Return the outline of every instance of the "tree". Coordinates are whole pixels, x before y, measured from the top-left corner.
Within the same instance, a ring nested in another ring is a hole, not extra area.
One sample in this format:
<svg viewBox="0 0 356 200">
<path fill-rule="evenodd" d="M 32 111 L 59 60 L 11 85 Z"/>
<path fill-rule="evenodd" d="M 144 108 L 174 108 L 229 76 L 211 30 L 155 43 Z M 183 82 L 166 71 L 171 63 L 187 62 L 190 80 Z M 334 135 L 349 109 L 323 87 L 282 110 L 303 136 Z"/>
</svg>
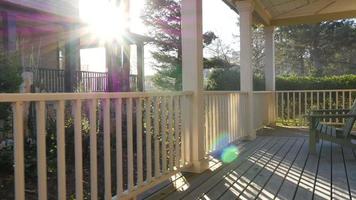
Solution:
<svg viewBox="0 0 356 200">
<path fill-rule="evenodd" d="M 288 74 L 320 76 L 341 75 L 347 73 L 355 73 L 356 61 L 355 57 L 356 35 L 356 24 L 354 20 L 341 20 L 337 21 L 330 21 L 313 24 L 288 26 L 279 27 L 276 31 L 276 64 L 277 74 Z"/>
<path fill-rule="evenodd" d="M 151 52 L 153 59 L 156 61 L 153 63 L 157 73 L 154 76 L 153 81 L 156 86 L 164 90 L 182 90 L 182 59 L 181 36 L 181 24 L 180 1 L 176 0 L 149 0 L 146 4 L 142 18 L 148 29 L 148 35 L 154 39 L 153 45 L 156 47 Z M 206 46 L 213 42 L 218 37 L 212 32 L 208 32 L 204 34 L 204 46 Z"/>
</svg>

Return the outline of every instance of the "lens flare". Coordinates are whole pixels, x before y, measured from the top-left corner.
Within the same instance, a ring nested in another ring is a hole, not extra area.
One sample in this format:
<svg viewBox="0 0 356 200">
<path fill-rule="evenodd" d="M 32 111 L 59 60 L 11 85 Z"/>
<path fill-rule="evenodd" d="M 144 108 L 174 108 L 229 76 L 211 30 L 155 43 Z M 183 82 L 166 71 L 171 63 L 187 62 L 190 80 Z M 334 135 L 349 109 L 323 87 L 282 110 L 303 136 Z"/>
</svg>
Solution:
<svg viewBox="0 0 356 200">
<path fill-rule="evenodd" d="M 237 160 L 238 154 L 238 148 L 236 146 L 230 145 L 232 146 L 229 146 L 223 149 L 222 153 L 221 154 L 221 159 L 223 163 L 230 163 L 234 161 L 236 158 Z"/>
</svg>

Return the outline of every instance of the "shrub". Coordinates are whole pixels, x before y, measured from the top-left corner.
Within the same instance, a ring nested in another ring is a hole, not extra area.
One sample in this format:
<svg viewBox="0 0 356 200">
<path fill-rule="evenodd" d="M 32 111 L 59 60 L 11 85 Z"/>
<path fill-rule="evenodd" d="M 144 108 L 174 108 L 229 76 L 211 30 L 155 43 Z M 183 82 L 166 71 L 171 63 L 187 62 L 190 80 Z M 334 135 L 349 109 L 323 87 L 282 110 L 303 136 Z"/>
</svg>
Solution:
<svg viewBox="0 0 356 200">
<path fill-rule="evenodd" d="M 276 77 L 276 90 L 313 90 L 348 89 L 356 89 L 356 75 L 344 75 L 340 76 L 318 77 L 283 76 Z M 240 91 L 240 74 L 239 70 L 231 68 L 232 69 L 216 69 L 212 71 L 208 78 L 207 85 L 207 90 Z M 257 91 L 264 90 L 265 88 L 264 77 L 258 76 L 254 76 L 254 90 Z"/>
<path fill-rule="evenodd" d="M 228 69 L 214 69 L 210 75 L 209 75 L 207 83 L 207 90 L 212 90 L 231 91 L 236 91 L 240 90 L 240 73 L 238 69 L 230 68 Z M 258 91 L 265 90 L 264 77 L 258 76 L 254 76 L 253 81 L 254 86 L 254 90 Z"/>
<path fill-rule="evenodd" d="M 276 82 L 276 89 L 279 90 L 317 90 L 340 89 L 355 89 L 356 87 L 356 75 L 343 75 L 341 76 L 318 77 L 310 77 L 286 76 L 277 77 Z"/>
</svg>

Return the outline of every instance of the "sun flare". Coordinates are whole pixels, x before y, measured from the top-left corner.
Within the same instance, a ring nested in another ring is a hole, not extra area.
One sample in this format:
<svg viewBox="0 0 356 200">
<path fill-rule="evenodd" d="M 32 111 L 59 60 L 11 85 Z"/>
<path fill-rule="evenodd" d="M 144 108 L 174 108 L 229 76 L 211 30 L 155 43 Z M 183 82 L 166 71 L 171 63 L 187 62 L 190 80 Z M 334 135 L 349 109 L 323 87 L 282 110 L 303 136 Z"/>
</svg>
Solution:
<svg viewBox="0 0 356 200">
<path fill-rule="evenodd" d="M 88 24 L 90 33 L 94 34 L 97 37 L 101 40 L 106 40 L 104 41 L 113 40 L 120 40 L 123 33 L 125 27 L 125 23 L 124 16 L 122 11 L 118 5 L 116 5 L 115 1 L 97 0 L 80 0 L 80 17 L 84 22 Z"/>
</svg>

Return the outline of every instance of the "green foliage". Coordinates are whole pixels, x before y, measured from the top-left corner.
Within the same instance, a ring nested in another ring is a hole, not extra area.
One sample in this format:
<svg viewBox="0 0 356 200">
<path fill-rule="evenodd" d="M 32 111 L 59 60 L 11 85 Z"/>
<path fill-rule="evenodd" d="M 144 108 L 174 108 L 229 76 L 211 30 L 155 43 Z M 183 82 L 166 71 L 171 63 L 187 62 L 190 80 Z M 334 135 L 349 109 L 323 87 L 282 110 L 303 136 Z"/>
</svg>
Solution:
<svg viewBox="0 0 356 200">
<path fill-rule="evenodd" d="M 355 57 L 356 49 L 356 24 L 355 20 L 351 19 L 347 20 L 330 21 L 313 24 L 306 24 L 290 26 L 284 26 L 276 28 L 276 35 L 275 39 L 276 47 L 276 70 L 278 75 L 284 75 L 295 74 L 301 76 L 314 76 L 318 77 L 327 76 L 349 74 L 356 74 L 356 61 Z"/>
<path fill-rule="evenodd" d="M 236 91 L 240 90 L 240 72 L 238 69 L 234 68 L 230 68 L 226 69 L 214 69 L 211 73 L 208 78 L 207 90 Z M 259 91 L 264 90 L 265 87 L 264 82 L 264 78 L 260 76 L 254 76 L 253 80 L 254 90 Z"/>
<path fill-rule="evenodd" d="M 153 44 L 155 48 L 151 52 L 152 56 L 155 61 L 153 64 L 157 73 L 154 75 L 153 82 L 159 88 L 163 90 L 182 90 L 182 58 L 181 35 L 181 25 L 180 0 L 149 0 L 146 4 L 142 18 L 147 27 L 149 32 L 149 36 L 153 38 L 154 40 Z M 204 34 L 204 46 L 211 44 L 217 37 L 213 32 L 209 31 Z"/>
<path fill-rule="evenodd" d="M 314 77 L 308 76 L 309 77 L 289 76 L 280 76 L 276 78 L 276 90 L 316 90 L 339 89 L 352 89 L 356 88 L 356 75 L 343 75 L 341 76 L 318 77 Z M 236 91 L 240 90 L 240 74 L 239 70 L 233 68 L 231 69 L 214 69 L 211 73 L 208 78 L 207 90 L 215 90 Z M 255 91 L 264 90 L 264 77 L 255 75 L 253 81 Z"/>
<path fill-rule="evenodd" d="M 341 76 L 316 77 L 307 76 L 309 77 L 287 76 L 283 76 L 277 77 L 276 82 L 276 86 L 277 90 L 314 90 L 337 89 L 355 89 L 356 87 L 356 75 L 343 75 Z"/>
<path fill-rule="evenodd" d="M 1 50 L 0 51 L 0 71 L 1 69 L 0 78 L 0 93 L 11 93 L 18 92 L 19 90 L 19 84 L 20 86 L 22 80 L 21 77 L 21 65 L 19 57 L 16 53 L 6 53 Z"/>
<path fill-rule="evenodd" d="M 21 65 L 19 57 L 17 53 L 6 53 L 2 50 L 0 50 L 0 93 L 11 93 L 18 92 L 22 80 L 21 75 Z M 4 129 L 0 131 L 4 131 L 6 132 L 10 130 L 11 128 L 11 109 L 10 104 L 9 104 L 4 103 L 0 104 L 0 120 L 4 120 Z"/>
</svg>

